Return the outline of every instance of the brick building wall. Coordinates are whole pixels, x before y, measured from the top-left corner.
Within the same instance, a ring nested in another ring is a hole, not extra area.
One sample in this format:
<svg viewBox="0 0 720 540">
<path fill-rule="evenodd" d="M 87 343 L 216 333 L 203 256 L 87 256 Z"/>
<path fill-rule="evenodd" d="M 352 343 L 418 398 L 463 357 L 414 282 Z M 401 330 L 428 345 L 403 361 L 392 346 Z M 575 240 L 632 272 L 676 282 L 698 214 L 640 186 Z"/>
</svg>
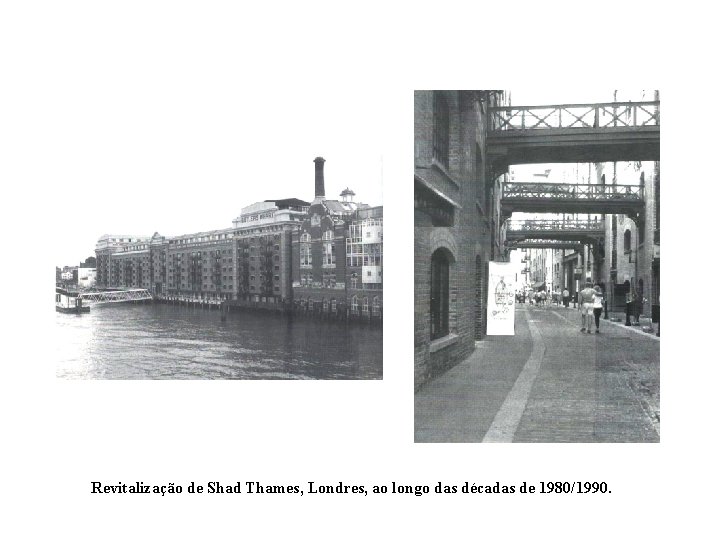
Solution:
<svg viewBox="0 0 720 540">
<path fill-rule="evenodd" d="M 417 91 L 415 95 L 415 261 L 415 321 L 414 332 L 415 366 L 415 389 L 420 388 L 423 384 L 465 359 L 474 351 L 475 339 L 483 336 L 487 266 L 488 260 L 500 260 L 500 222 L 496 197 L 496 180 L 487 166 L 485 141 L 488 101 L 493 99 L 490 93 L 463 91 Z M 431 268 L 433 253 L 442 253 L 449 262 L 448 291 L 448 334 L 435 339 L 431 337 Z M 442 137 L 438 138 L 438 126 L 447 122 L 436 111 L 447 106 L 448 144 L 447 164 L 437 152 L 443 145 Z"/>
<path fill-rule="evenodd" d="M 606 216 L 605 233 L 605 257 L 599 265 L 598 279 L 610 285 L 613 305 L 621 307 L 625 304 L 625 293 L 628 285 L 641 293 L 647 301 L 641 304 L 641 313 L 647 316 L 652 316 L 652 304 L 658 302 L 659 280 L 659 234 L 655 234 L 657 226 L 657 215 L 656 194 L 660 169 L 660 162 L 626 162 L 618 163 L 596 164 L 598 175 L 605 174 L 606 183 L 611 184 L 614 178 L 616 184 L 643 185 L 646 205 L 644 219 L 639 222 L 643 230 L 638 230 L 638 224 L 631 218 L 622 214 Z M 623 286 L 611 287 L 616 270 L 615 283 Z M 629 250 L 625 239 L 628 232 L 630 240 Z M 615 221 L 615 227 L 613 232 L 613 216 Z M 613 256 L 613 245 L 616 251 Z"/>
</svg>

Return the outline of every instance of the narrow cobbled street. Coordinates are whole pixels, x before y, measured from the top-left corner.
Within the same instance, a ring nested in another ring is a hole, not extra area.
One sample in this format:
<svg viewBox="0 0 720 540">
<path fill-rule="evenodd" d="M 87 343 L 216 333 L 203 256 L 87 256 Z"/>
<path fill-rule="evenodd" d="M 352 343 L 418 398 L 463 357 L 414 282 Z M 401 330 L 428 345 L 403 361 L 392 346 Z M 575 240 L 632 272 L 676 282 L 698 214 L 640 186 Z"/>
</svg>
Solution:
<svg viewBox="0 0 720 540">
<path fill-rule="evenodd" d="M 659 394 L 659 338 L 638 329 L 601 319 L 599 335 L 580 332 L 580 313 L 571 307 L 554 306 L 540 307 L 518 304 L 515 316 L 515 336 L 486 336 L 469 358 L 421 388 L 415 396 L 415 442 L 658 442 L 660 437 Z"/>
</svg>

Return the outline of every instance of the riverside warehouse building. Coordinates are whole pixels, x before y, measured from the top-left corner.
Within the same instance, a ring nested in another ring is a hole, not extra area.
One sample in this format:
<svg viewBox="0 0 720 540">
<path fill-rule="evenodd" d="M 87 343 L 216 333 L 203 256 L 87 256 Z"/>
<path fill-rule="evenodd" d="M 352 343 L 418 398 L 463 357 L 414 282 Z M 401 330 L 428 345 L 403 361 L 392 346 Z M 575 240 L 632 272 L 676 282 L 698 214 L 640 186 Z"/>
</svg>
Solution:
<svg viewBox="0 0 720 540">
<path fill-rule="evenodd" d="M 315 158 L 315 197 L 312 203 L 293 198 L 258 202 L 242 208 L 232 227 L 171 237 L 166 237 L 156 233 L 149 237 L 105 234 L 96 244 L 97 271 L 96 286 L 101 289 L 142 288 L 149 290 L 157 300 L 209 305 L 223 303 L 228 306 L 305 313 L 328 318 L 382 320 L 382 206 L 374 207 L 353 201 L 354 193 L 348 188 L 341 193 L 342 200 L 328 200 L 324 194 L 324 158 Z"/>
</svg>

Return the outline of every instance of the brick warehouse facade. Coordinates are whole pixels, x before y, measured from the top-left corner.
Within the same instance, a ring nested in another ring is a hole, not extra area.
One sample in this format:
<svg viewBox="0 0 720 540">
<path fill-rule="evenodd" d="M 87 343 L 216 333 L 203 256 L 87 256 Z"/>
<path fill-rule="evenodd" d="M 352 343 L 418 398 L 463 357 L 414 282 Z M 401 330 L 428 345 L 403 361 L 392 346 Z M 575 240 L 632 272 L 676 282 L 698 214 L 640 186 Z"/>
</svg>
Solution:
<svg viewBox="0 0 720 540">
<path fill-rule="evenodd" d="M 486 138 L 489 106 L 501 105 L 502 93 L 493 91 L 416 91 L 415 96 L 415 169 L 414 173 L 415 205 L 414 249 L 415 281 L 415 389 L 465 359 L 473 352 L 476 339 L 482 339 L 486 333 L 485 306 L 488 261 L 505 260 L 499 208 L 500 175 L 492 171 L 486 158 Z"/>
<path fill-rule="evenodd" d="M 623 311 L 629 290 L 634 291 L 634 298 L 641 300 L 633 307 L 638 313 L 652 318 L 654 322 L 659 322 L 660 296 L 660 162 L 624 162 L 620 163 L 595 164 L 599 184 L 603 182 L 642 186 L 646 204 L 643 219 L 633 220 L 629 217 L 621 214 L 605 216 L 605 226 L 604 257 L 597 262 L 596 273 L 598 279 L 608 285 L 608 300 L 614 311 Z"/>
<path fill-rule="evenodd" d="M 353 192 L 347 189 L 341 194 L 343 201 L 327 200 L 324 195 L 323 158 L 316 158 L 316 189 L 315 198 L 309 209 L 308 217 L 298 229 L 293 232 L 293 301 L 295 311 L 332 318 L 347 319 L 381 320 L 383 300 L 382 289 L 382 239 L 383 209 L 353 202 Z"/>
<path fill-rule="evenodd" d="M 325 200 L 324 195 L 324 180 L 316 158 L 316 194 L 319 188 L 323 194 L 311 204 L 298 199 L 267 200 L 244 207 L 230 228 L 165 238 L 157 233 L 150 237 L 135 237 L 124 235 L 103 235 L 96 244 L 97 288 L 146 288 L 158 299 L 206 304 L 223 302 L 228 305 L 302 312 L 344 318 L 356 316 L 380 320 L 382 312 L 381 258 L 382 252 L 382 207 L 374 208 L 348 200 L 350 189 L 343 191 L 343 201 Z M 351 240 L 349 234 L 370 220 L 381 225 L 374 237 L 379 256 L 346 272 L 346 253 Z M 362 270 L 375 272 L 373 295 L 355 283 Z M 304 240 L 312 248 L 309 271 L 300 267 L 300 249 Z M 356 314 L 353 310 L 353 301 L 359 306 Z M 378 262 L 369 271 L 370 262 Z M 363 311 L 365 302 L 369 308 Z"/>
</svg>

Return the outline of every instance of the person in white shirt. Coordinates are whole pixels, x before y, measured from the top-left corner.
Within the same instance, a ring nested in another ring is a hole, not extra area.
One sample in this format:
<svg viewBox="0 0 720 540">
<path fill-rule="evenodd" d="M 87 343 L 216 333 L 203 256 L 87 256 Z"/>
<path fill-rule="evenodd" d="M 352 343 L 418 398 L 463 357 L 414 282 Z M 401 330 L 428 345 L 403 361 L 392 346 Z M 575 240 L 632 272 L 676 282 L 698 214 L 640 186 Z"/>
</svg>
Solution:
<svg viewBox="0 0 720 540">
<path fill-rule="evenodd" d="M 578 305 L 580 312 L 581 310 L 582 324 L 581 332 L 591 332 L 593 313 L 595 291 L 592 287 L 592 281 L 588 278 L 584 289 L 579 292 Z"/>
</svg>

